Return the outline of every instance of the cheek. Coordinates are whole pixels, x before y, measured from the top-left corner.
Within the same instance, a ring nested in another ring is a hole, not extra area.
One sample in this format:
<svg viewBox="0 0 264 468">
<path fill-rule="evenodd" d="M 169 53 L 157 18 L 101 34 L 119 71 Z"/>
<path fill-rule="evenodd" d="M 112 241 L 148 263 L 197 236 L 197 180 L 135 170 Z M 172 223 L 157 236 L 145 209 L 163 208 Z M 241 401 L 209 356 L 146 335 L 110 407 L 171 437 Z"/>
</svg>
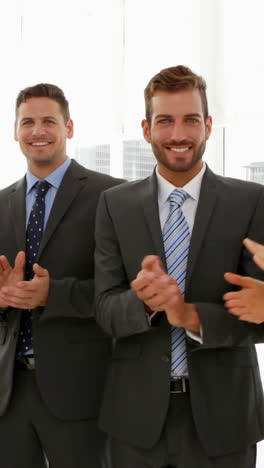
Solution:
<svg viewBox="0 0 264 468">
<path fill-rule="evenodd" d="M 193 131 L 191 135 L 190 133 L 190 137 L 192 137 L 197 143 L 201 143 L 202 142 L 208 138 L 206 131 L 202 132 L 197 130 L 195 131 Z"/>
<path fill-rule="evenodd" d="M 151 137 L 152 141 L 154 141 L 158 143 L 162 143 L 162 142 L 167 140 L 170 139 L 171 135 L 171 131 L 170 133 L 169 129 L 161 129 L 163 130 L 157 129 L 152 132 Z"/>
<path fill-rule="evenodd" d="M 17 132 L 15 136 L 15 140 L 17 141 L 21 144 L 23 144 L 24 139 L 25 141 L 26 135 L 25 136 L 23 132 Z"/>
</svg>

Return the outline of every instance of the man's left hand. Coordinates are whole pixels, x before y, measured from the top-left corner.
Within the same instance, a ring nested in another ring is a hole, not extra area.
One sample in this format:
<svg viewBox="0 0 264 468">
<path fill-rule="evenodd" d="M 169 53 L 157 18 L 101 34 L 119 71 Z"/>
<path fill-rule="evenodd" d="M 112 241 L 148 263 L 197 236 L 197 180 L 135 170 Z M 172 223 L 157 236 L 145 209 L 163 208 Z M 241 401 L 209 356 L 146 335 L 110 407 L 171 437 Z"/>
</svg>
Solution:
<svg viewBox="0 0 264 468">
<path fill-rule="evenodd" d="M 33 264 L 34 278 L 30 281 L 22 281 L 18 282 L 16 286 L 11 287 L 3 287 L 0 293 L 0 297 L 8 306 L 20 309 L 33 309 L 40 306 L 45 306 L 47 301 L 49 291 L 50 283 L 50 278 L 48 270 L 44 269 L 39 264 Z"/>
</svg>

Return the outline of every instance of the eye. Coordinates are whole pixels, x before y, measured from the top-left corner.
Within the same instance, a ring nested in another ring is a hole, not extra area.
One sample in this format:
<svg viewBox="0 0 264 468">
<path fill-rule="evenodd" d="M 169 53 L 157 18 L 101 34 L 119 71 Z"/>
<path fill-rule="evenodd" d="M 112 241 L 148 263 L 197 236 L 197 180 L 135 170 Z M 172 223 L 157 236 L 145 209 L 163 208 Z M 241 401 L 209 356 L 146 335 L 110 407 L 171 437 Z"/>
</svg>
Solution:
<svg viewBox="0 0 264 468">
<path fill-rule="evenodd" d="M 171 122 L 171 119 L 167 118 L 162 118 L 164 119 L 160 119 L 159 118 L 158 123 L 162 124 L 166 124 Z"/>
<path fill-rule="evenodd" d="M 199 119 L 194 117 L 190 117 L 186 119 L 187 123 L 194 124 L 198 123 L 199 121 Z"/>
<path fill-rule="evenodd" d="M 32 124 L 34 122 L 31 120 L 24 120 L 21 122 L 21 126 L 28 126 Z"/>
</svg>

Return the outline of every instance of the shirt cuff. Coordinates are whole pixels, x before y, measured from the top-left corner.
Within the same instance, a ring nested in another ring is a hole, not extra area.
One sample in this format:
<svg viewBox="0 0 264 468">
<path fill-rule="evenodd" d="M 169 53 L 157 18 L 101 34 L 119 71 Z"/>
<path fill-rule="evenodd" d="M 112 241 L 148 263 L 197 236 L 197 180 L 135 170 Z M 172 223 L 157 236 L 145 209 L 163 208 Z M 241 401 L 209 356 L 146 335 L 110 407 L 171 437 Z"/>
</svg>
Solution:
<svg viewBox="0 0 264 468">
<path fill-rule="evenodd" d="M 203 330 L 201 325 L 200 327 L 200 333 L 198 334 L 199 333 L 194 333 L 186 329 L 186 332 L 187 336 L 188 336 L 195 341 L 201 344 L 203 344 Z"/>
</svg>

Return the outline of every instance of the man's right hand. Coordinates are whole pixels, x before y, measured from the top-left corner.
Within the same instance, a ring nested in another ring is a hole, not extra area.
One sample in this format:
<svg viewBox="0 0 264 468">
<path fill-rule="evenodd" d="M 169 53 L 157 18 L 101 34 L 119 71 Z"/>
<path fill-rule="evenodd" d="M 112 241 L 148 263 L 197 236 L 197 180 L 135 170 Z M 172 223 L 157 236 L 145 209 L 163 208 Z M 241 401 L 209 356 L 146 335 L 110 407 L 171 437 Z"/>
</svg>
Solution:
<svg viewBox="0 0 264 468">
<path fill-rule="evenodd" d="M 5 255 L 0 256 L 0 290 L 5 286 L 15 286 L 18 282 L 23 280 L 24 278 L 25 254 L 25 252 L 21 251 L 17 254 L 14 265 L 13 269 Z M 4 309 L 8 305 L 0 298 L 0 309 Z"/>
</svg>

